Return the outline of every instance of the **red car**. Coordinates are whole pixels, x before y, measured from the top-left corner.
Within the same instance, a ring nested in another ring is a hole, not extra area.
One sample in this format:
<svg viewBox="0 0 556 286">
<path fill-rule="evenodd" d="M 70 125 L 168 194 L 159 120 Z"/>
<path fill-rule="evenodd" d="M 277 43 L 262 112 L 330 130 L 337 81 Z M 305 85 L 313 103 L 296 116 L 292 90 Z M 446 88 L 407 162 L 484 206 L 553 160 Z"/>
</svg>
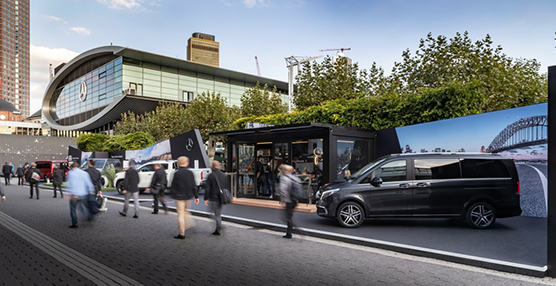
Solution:
<svg viewBox="0 0 556 286">
<path fill-rule="evenodd" d="M 63 170 L 64 170 L 66 176 L 69 169 L 68 164 L 68 162 L 64 160 L 51 160 L 49 161 L 36 161 L 36 167 L 41 173 L 45 181 L 50 180 L 54 179 L 53 178 L 54 165 L 59 165 L 59 167 Z"/>
</svg>

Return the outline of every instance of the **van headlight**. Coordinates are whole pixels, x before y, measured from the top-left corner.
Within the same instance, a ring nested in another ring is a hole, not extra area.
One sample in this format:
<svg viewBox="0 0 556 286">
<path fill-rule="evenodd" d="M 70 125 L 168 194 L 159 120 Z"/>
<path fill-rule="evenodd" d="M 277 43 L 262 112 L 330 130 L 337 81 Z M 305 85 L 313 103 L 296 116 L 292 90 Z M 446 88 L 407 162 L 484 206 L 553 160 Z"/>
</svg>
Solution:
<svg viewBox="0 0 556 286">
<path fill-rule="evenodd" d="M 327 197 L 335 193 L 341 189 L 337 188 L 335 189 L 331 189 L 324 192 L 322 194 L 320 198 L 322 200 L 323 200 Z"/>
</svg>

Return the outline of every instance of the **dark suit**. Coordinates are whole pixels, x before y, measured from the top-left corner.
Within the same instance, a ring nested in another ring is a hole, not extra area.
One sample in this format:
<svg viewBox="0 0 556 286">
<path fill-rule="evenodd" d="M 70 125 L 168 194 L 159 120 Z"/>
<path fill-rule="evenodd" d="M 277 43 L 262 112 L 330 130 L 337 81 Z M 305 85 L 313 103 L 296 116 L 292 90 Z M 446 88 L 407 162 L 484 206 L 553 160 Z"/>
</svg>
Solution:
<svg viewBox="0 0 556 286">
<path fill-rule="evenodd" d="M 257 178 L 257 185 L 259 189 L 259 194 L 257 195 L 268 195 L 268 182 L 264 166 L 260 161 L 256 161 L 255 164 L 255 175 Z M 257 176 L 258 173 L 258 178 Z"/>
<path fill-rule="evenodd" d="M 90 177 L 92 182 L 95 189 L 95 193 L 98 193 L 101 189 L 102 188 L 101 183 L 101 173 L 97 169 L 93 167 L 89 167 L 84 171 L 88 173 Z"/>
<path fill-rule="evenodd" d="M 33 198 L 33 188 L 35 188 L 36 195 L 36 199 L 39 199 L 39 182 L 37 181 L 31 180 L 32 174 L 35 173 L 39 174 L 41 178 L 42 176 L 42 175 L 40 171 L 36 168 L 29 168 L 28 172 L 28 176 L 30 188 L 30 198 Z"/>
<path fill-rule="evenodd" d="M 216 225 L 216 232 L 220 233 L 221 229 L 221 220 L 222 202 L 220 190 L 221 188 L 230 190 L 230 186 L 228 178 L 221 170 L 215 169 L 207 178 L 205 194 L 204 199 L 206 201 L 210 201 L 210 205 L 213 212 L 214 212 Z"/>
<path fill-rule="evenodd" d="M 16 173 L 18 177 L 18 185 L 23 185 L 23 179 L 25 175 L 25 169 L 22 167 L 18 167 L 16 171 Z"/>
<path fill-rule="evenodd" d="M 5 182 L 6 185 L 10 185 L 10 176 L 12 172 L 12 169 L 10 165 L 6 164 L 2 166 L 2 172 L 4 176 Z"/>
<path fill-rule="evenodd" d="M 125 175 L 124 183 L 123 187 L 126 192 L 125 197 L 123 210 L 123 214 L 126 215 L 129 207 L 129 200 L 132 195 L 134 200 L 134 205 L 135 217 L 139 216 L 138 215 L 139 205 L 139 190 L 138 186 L 139 180 L 138 172 L 133 168 L 130 167 L 126 172 Z"/>
<path fill-rule="evenodd" d="M 153 188 L 157 188 L 158 189 L 158 193 L 157 194 L 153 193 L 154 206 L 154 210 L 153 213 L 158 213 L 159 209 L 159 199 L 165 211 L 167 212 L 167 207 L 164 198 L 164 192 L 167 186 L 167 175 L 163 168 L 159 168 L 161 169 L 156 170 L 152 178 L 150 186 L 151 191 L 152 193 Z"/>
<path fill-rule="evenodd" d="M 53 175 L 53 179 L 52 181 L 54 193 L 54 197 L 58 196 L 57 195 L 56 189 L 58 189 L 60 192 L 61 197 L 63 198 L 63 194 L 61 186 L 62 182 L 63 183 L 65 175 L 65 172 L 62 170 L 58 168 L 54 170 Z"/>
</svg>

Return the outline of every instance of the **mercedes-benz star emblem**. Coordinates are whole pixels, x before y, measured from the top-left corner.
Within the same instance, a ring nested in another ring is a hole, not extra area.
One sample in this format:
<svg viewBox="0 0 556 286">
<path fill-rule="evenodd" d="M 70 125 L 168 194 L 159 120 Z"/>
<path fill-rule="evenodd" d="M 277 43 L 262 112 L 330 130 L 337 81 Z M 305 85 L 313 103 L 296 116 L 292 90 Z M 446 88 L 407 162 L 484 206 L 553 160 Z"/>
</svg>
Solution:
<svg viewBox="0 0 556 286">
<path fill-rule="evenodd" d="M 194 143 L 192 139 L 190 138 L 187 139 L 186 148 L 189 152 L 190 151 L 193 149 L 194 145 Z"/>
<path fill-rule="evenodd" d="M 79 92 L 79 97 L 80 101 L 84 102 L 86 100 L 87 94 L 87 85 L 85 81 L 82 81 L 80 85 Z"/>
</svg>

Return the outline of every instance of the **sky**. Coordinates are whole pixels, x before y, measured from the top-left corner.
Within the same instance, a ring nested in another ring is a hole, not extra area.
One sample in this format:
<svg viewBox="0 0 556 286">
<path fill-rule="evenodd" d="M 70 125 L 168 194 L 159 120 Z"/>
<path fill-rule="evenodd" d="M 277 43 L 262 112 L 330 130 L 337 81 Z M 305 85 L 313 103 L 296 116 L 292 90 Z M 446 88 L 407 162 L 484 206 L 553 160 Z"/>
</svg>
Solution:
<svg viewBox="0 0 556 286">
<path fill-rule="evenodd" d="M 335 51 L 320 52 L 325 49 L 352 48 L 344 53 L 363 69 L 369 69 L 374 61 L 389 74 L 395 62 L 401 62 L 403 50 L 416 51 L 420 39 L 431 33 L 435 37 L 441 34 L 449 38 L 468 30 L 471 40 L 483 40 L 488 33 L 496 45 L 500 45 L 509 57 L 535 59 L 541 62 L 541 73 L 545 73 L 548 66 L 556 64 L 555 21 L 551 20 L 556 9 L 556 0 L 521 1 L 517 0 L 474 0 L 464 1 L 442 0 L 347 0 L 341 1 L 321 0 L 72 0 L 30 0 L 31 58 L 31 114 L 39 109 L 49 80 L 48 66 L 51 62 L 54 67 L 90 49 L 112 44 L 185 60 L 187 41 L 194 32 L 213 34 L 220 43 L 220 68 L 257 75 L 255 55 L 259 61 L 261 76 L 287 82 L 286 56 L 333 56 Z"/>
</svg>

